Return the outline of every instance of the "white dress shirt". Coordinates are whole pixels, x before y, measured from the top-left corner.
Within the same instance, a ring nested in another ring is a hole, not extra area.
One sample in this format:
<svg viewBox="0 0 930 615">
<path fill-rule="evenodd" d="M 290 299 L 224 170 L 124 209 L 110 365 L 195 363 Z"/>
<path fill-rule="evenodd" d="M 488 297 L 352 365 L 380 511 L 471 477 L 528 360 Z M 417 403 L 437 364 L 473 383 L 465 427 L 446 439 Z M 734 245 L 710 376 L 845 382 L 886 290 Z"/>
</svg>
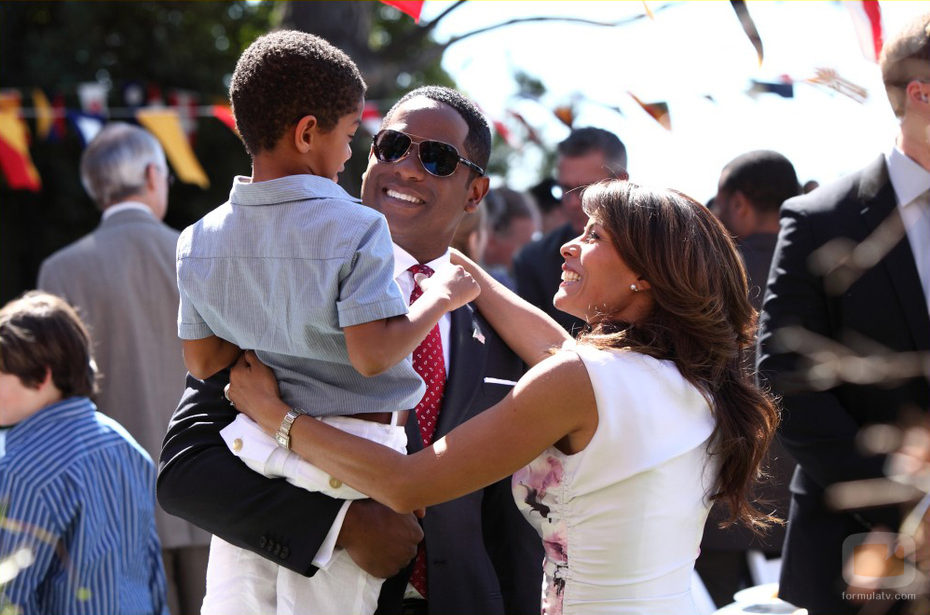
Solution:
<svg viewBox="0 0 930 615">
<path fill-rule="evenodd" d="M 123 211 L 132 210 L 144 211 L 153 217 L 155 217 L 150 207 L 142 203 L 133 201 L 127 201 L 110 206 L 103 211 L 101 220 L 105 220 L 115 214 Z"/>
<path fill-rule="evenodd" d="M 886 157 L 890 180 L 897 200 L 897 206 L 902 218 L 914 257 L 928 311 L 930 314 L 930 172 L 902 152 L 898 147 L 894 147 Z"/>
</svg>

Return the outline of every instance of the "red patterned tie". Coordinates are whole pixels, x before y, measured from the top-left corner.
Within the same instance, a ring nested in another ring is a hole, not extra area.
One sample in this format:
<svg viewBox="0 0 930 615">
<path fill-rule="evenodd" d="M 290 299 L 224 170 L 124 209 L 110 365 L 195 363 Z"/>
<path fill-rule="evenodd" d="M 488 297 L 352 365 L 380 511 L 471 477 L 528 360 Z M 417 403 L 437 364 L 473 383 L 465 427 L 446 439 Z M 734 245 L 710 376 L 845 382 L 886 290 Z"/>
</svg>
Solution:
<svg viewBox="0 0 930 615">
<path fill-rule="evenodd" d="M 426 393 L 416 407 L 415 412 L 421 436 L 424 446 L 430 446 L 436 426 L 444 392 L 446 377 L 442 344 L 438 323 L 432 329 L 413 353 L 413 367 L 426 383 Z M 427 597 L 427 571 L 424 543 L 421 541 L 411 575 L 410 582 L 422 596 Z M 416 264 L 408 269 L 415 276 L 420 273 L 430 277 L 434 271 L 428 266 Z M 423 294 L 415 279 L 414 288 L 410 297 L 411 304 Z"/>
</svg>

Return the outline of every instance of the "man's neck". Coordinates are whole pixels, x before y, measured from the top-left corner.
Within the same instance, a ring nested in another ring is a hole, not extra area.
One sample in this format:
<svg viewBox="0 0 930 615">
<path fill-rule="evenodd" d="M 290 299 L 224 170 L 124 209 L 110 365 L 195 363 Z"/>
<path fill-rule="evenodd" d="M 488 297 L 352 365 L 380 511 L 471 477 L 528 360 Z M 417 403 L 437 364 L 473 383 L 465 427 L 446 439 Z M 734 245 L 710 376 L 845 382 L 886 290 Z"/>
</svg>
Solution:
<svg viewBox="0 0 930 615">
<path fill-rule="evenodd" d="M 917 118 L 904 117 L 902 121 L 897 141 L 898 146 L 903 153 L 925 169 L 930 171 L 930 124 Z"/>
</svg>

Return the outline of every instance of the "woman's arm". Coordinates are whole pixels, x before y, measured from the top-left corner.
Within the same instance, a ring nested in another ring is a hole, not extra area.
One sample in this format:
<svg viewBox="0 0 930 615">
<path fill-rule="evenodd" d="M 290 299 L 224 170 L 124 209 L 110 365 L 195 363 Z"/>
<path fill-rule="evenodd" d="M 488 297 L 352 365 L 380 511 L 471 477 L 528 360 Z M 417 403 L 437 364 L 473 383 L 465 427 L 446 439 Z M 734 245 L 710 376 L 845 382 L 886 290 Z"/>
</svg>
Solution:
<svg viewBox="0 0 930 615">
<path fill-rule="evenodd" d="M 547 447 L 557 443 L 567 452 L 581 450 L 591 438 L 597 425 L 597 412 L 594 395 L 586 369 L 576 354 L 567 352 L 552 356 L 530 370 L 501 402 L 461 425 L 429 447 L 413 455 L 403 455 L 387 447 L 351 435 L 304 415 L 294 422 L 291 432 L 292 449 L 306 460 L 396 511 L 410 511 L 459 497 L 511 474 L 528 463 Z M 270 433 L 275 432 L 289 408 L 278 398 L 273 375 L 250 351 L 240 358 L 232 372 L 229 395 L 238 407 Z"/>
<path fill-rule="evenodd" d="M 561 326 L 544 312 L 521 298 L 486 272 L 478 265 L 453 248 L 451 255 L 452 263 L 463 267 L 478 283 L 481 291 L 475 302 L 480 312 L 509 347 L 526 363 L 531 367 L 550 356 L 550 350 L 561 345 L 571 337 Z"/>
</svg>

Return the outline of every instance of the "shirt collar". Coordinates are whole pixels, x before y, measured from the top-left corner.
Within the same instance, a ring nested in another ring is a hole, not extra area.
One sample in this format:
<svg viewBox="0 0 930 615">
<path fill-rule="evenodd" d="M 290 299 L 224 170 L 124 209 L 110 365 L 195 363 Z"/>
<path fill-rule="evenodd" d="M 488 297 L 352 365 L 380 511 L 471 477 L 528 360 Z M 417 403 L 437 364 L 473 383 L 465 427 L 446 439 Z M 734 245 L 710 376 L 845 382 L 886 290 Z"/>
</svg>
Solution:
<svg viewBox="0 0 930 615">
<path fill-rule="evenodd" d="M 37 432 L 83 414 L 96 412 L 96 408 L 92 401 L 86 397 L 71 397 L 48 405 L 12 426 L 6 430 L 6 442 L 7 449 L 21 437 L 28 438 L 34 437 Z"/>
<path fill-rule="evenodd" d="M 249 177 L 243 176 L 235 176 L 229 197 L 230 202 L 237 205 L 264 205 L 305 200 L 312 198 L 327 198 L 349 200 L 360 203 L 360 199 L 351 196 L 338 184 L 329 179 L 309 174 L 287 175 L 276 179 L 253 183 Z"/>
<path fill-rule="evenodd" d="M 130 201 L 123 202 L 113 205 L 104 210 L 102 214 L 102 220 L 105 220 L 115 214 L 125 211 L 133 210 L 142 211 L 155 218 L 154 214 L 148 206 L 140 202 Z"/>
<path fill-rule="evenodd" d="M 393 244 L 394 258 L 394 278 L 397 279 L 412 266 L 420 263 L 414 257 L 401 247 L 395 243 Z M 450 256 L 448 248 L 441 256 L 431 261 L 422 264 L 430 267 L 434 272 L 450 265 Z"/>
<path fill-rule="evenodd" d="M 925 192 L 930 189 L 930 172 L 902 152 L 896 145 L 886 157 L 886 161 L 888 168 L 889 178 L 896 196 L 899 206 L 903 207 L 908 205 Z"/>
</svg>

